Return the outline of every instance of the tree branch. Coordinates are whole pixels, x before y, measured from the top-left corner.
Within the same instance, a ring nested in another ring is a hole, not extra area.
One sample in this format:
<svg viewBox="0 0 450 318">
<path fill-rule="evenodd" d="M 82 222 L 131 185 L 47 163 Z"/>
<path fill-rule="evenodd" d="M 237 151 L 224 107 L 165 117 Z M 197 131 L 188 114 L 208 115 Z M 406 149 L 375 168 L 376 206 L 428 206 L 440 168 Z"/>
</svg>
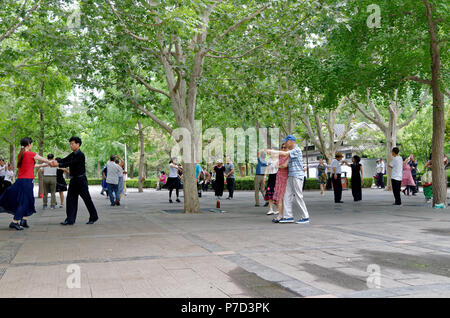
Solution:
<svg viewBox="0 0 450 318">
<path fill-rule="evenodd" d="M 1 42 L 15 32 L 19 27 L 23 25 L 24 22 L 28 20 L 30 16 L 39 6 L 42 1 L 42 0 L 37 1 L 33 7 L 29 10 L 27 12 L 24 18 L 18 23 L 16 22 L 20 19 L 19 18 L 23 12 L 26 4 L 27 4 L 28 0 L 25 0 L 20 9 L 20 11 L 17 15 L 15 20 L 5 33 L 0 36 L 0 42 Z"/>
<path fill-rule="evenodd" d="M 151 86 L 143 79 L 139 76 L 131 72 L 130 71 L 130 76 L 135 79 L 142 83 L 146 88 L 150 91 L 156 92 L 164 95 L 170 99 L 171 98 L 169 94 L 169 93 L 166 92 L 162 90 L 155 88 Z"/>
<path fill-rule="evenodd" d="M 404 78 L 403 77 L 402 81 L 405 80 L 409 80 L 424 84 L 431 85 L 432 82 L 429 80 L 423 79 L 419 77 L 415 76 L 408 76 Z"/>
<path fill-rule="evenodd" d="M 424 105 L 426 101 L 429 94 L 429 88 L 427 88 L 427 89 L 423 96 L 419 105 L 414 111 L 408 119 L 399 125 L 398 126 L 398 130 L 402 129 L 403 128 L 409 124 L 410 122 L 416 118 L 418 110 Z"/>
</svg>

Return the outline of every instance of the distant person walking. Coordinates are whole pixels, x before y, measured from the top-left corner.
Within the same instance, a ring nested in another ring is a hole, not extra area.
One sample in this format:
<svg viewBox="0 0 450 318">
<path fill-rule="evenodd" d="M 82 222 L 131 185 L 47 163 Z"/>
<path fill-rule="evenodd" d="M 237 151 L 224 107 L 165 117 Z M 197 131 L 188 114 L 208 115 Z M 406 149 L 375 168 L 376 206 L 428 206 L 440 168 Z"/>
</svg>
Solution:
<svg viewBox="0 0 450 318">
<path fill-rule="evenodd" d="M 385 167 L 385 165 L 382 158 L 379 158 L 378 162 L 377 160 L 376 172 L 377 170 L 377 180 L 376 184 L 377 188 L 385 189 L 384 180 L 384 176 L 386 172 Z"/>
<path fill-rule="evenodd" d="M 8 163 L 8 169 L 5 174 L 5 178 L 3 182 L 3 192 L 5 192 L 12 184 L 13 180 L 15 176 L 14 170 L 14 166 L 10 163 Z"/>
<path fill-rule="evenodd" d="M 5 163 L 4 159 L 0 158 L 0 196 L 4 191 L 4 183 L 6 172 L 8 169 L 7 165 Z"/>
<path fill-rule="evenodd" d="M 309 165 L 310 168 L 316 168 L 316 178 L 320 186 L 321 194 L 322 196 L 325 195 L 325 190 L 327 182 L 327 175 L 329 167 L 324 161 L 321 157 L 318 164 Z"/>
<path fill-rule="evenodd" d="M 263 198 L 265 197 L 265 170 L 267 166 L 267 161 L 266 163 L 265 157 L 266 155 L 264 151 L 258 151 L 257 153 L 258 159 L 257 157 L 256 173 L 254 181 L 255 201 L 255 206 L 260 206 L 259 201 L 259 193 L 261 193 Z M 265 206 L 269 205 L 268 204 L 268 203 L 264 205 Z"/>
<path fill-rule="evenodd" d="M 343 163 L 341 161 L 343 157 L 342 153 L 338 152 L 337 152 L 331 164 L 332 172 L 332 181 L 334 193 L 334 202 L 337 203 L 343 203 L 342 198 L 342 190 L 341 171 L 341 167 Z"/>
<path fill-rule="evenodd" d="M 403 175 L 403 161 L 401 157 L 399 155 L 399 148 L 395 146 L 392 150 L 392 154 L 393 158 L 391 162 L 389 164 L 389 169 L 391 169 L 391 177 L 392 189 L 395 200 L 396 201 L 392 204 L 395 205 L 401 205 L 401 195 L 400 197 L 401 186 Z"/>
<path fill-rule="evenodd" d="M 109 162 L 107 164 L 107 179 L 106 179 L 108 190 L 108 195 L 110 200 L 111 206 L 116 206 L 114 205 L 120 206 L 119 182 L 120 175 L 124 176 L 123 175 L 123 171 L 121 167 L 116 163 L 117 156 L 112 155 Z"/>
<path fill-rule="evenodd" d="M 352 159 L 352 164 L 348 164 L 345 160 L 343 163 L 350 167 L 352 172 L 351 179 L 352 194 L 355 202 L 363 200 L 362 199 L 362 188 L 363 172 L 363 168 L 361 164 L 360 163 L 361 159 L 359 156 L 355 155 Z"/>
</svg>

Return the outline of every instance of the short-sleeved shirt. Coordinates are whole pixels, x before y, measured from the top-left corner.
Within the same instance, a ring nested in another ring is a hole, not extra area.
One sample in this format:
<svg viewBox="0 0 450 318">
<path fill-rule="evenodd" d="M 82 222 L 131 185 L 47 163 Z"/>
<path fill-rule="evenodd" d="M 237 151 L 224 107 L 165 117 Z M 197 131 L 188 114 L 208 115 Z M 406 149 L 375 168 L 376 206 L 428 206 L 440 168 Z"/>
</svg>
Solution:
<svg viewBox="0 0 450 318">
<path fill-rule="evenodd" d="M 385 166 L 384 162 L 380 162 L 382 163 L 377 164 L 377 173 L 383 173 L 384 175 L 385 171 Z"/>
<path fill-rule="evenodd" d="M 46 176 L 55 176 L 56 178 L 57 174 L 57 168 L 55 167 L 44 167 L 43 170 L 43 175 Z"/>
<path fill-rule="evenodd" d="M 297 144 L 293 149 L 288 151 L 290 159 L 288 169 L 289 167 L 289 172 L 288 176 L 291 177 L 300 178 L 304 178 L 303 162 L 302 153 L 301 149 L 300 149 Z"/>
<path fill-rule="evenodd" d="M 24 151 L 21 166 L 19 169 L 19 172 L 18 179 L 34 179 L 34 171 L 35 161 L 34 157 L 36 156 L 36 153 L 35 153 L 28 151 Z"/>
<path fill-rule="evenodd" d="M 106 182 L 110 184 L 116 184 L 116 186 L 119 182 L 119 176 L 121 176 L 123 175 L 123 171 L 121 167 L 114 162 L 113 161 L 109 161 L 107 164 L 108 176 L 107 174 Z"/>
<path fill-rule="evenodd" d="M 256 172 L 257 175 L 263 175 L 265 174 L 265 170 L 267 166 L 267 165 L 266 161 L 260 159 L 262 158 L 258 157 L 257 161 Z"/>
<path fill-rule="evenodd" d="M 390 165 L 392 168 L 392 174 L 391 178 L 398 181 L 402 181 L 403 171 L 403 161 L 401 157 L 399 156 L 397 156 L 393 158 L 390 164 Z"/>
<path fill-rule="evenodd" d="M 202 171 L 202 168 L 200 164 L 196 164 L 196 177 L 198 180 L 199 175 Z"/>
<path fill-rule="evenodd" d="M 178 177 L 178 169 L 175 167 L 170 166 L 169 178 L 174 178 Z"/>
<path fill-rule="evenodd" d="M 333 159 L 332 163 L 331 164 L 331 169 L 332 173 L 334 173 L 333 168 L 336 168 L 336 174 L 341 174 L 341 162 L 336 159 Z"/>
<path fill-rule="evenodd" d="M 229 174 L 231 170 L 233 170 L 233 174 L 232 172 L 228 177 L 229 178 L 235 178 L 234 173 L 234 164 L 232 163 L 228 163 L 224 165 L 225 169 L 225 174 Z"/>
<path fill-rule="evenodd" d="M 278 171 L 278 160 L 275 160 L 271 158 L 267 160 L 268 172 L 268 174 L 276 174 Z"/>
</svg>

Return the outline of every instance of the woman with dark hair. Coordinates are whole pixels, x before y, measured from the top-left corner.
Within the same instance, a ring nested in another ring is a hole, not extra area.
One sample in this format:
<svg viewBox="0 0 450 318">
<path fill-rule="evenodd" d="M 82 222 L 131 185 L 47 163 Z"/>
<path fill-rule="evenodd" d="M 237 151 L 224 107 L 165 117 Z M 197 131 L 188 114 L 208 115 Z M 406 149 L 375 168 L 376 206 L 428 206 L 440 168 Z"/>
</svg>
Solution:
<svg viewBox="0 0 450 318">
<path fill-rule="evenodd" d="M 348 166 L 351 167 L 352 171 L 351 181 L 352 193 L 355 202 L 356 201 L 361 201 L 362 199 L 362 188 L 363 172 L 363 168 L 361 164 L 360 163 L 361 159 L 359 156 L 355 155 L 352 159 L 352 164 L 348 164 L 345 160 L 343 163 Z"/>
<path fill-rule="evenodd" d="M 36 160 L 50 164 L 50 161 L 45 158 L 40 156 L 35 153 L 31 152 L 33 139 L 26 137 L 20 140 L 21 149 L 18 155 L 18 161 L 17 165 L 19 169 L 18 177 L 15 183 L 4 192 L 2 196 L 0 196 L 0 212 L 6 212 L 14 215 L 13 219 L 9 226 L 11 228 L 18 230 L 23 230 L 23 227 L 28 228 L 29 226 L 27 222 L 28 217 L 36 212 L 34 205 L 35 201 L 34 196 L 34 167 L 41 167 L 41 165 L 35 165 L 35 160 Z"/>
<path fill-rule="evenodd" d="M 65 168 L 58 168 L 57 171 L 57 177 L 56 192 L 58 192 L 60 196 L 60 203 L 59 208 L 63 208 L 64 202 L 64 194 L 67 190 L 67 184 L 65 180 L 65 174 L 69 176 L 69 171 Z M 55 159 L 57 161 L 62 159 L 59 157 Z"/>
<path fill-rule="evenodd" d="M 177 164 L 177 158 L 172 158 L 169 163 L 169 168 L 170 170 L 169 175 L 167 179 L 167 187 L 169 190 L 169 202 L 173 204 L 172 198 L 171 200 L 173 189 L 177 190 L 176 191 L 176 198 L 177 196 L 176 202 L 181 202 L 179 199 L 179 189 L 181 188 L 181 184 L 180 179 L 178 175 L 180 170 L 182 169 L 180 165 Z"/>
</svg>

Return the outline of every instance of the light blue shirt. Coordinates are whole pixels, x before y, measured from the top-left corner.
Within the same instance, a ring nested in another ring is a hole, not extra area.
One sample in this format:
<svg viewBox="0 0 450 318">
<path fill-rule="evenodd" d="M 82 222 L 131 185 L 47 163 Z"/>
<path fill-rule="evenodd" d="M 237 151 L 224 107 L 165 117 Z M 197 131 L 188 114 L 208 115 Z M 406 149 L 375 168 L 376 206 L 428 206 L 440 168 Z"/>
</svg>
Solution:
<svg viewBox="0 0 450 318">
<path fill-rule="evenodd" d="M 199 175 L 202 171 L 202 168 L 200 164 L 196 164 L 196 177 L 198 180 Z"/>
<path fill-rule="evenodd" d="M 260 156 L 259 158 L 258 156 L 257 163 L 258 161 L 256 168 L 256 174 L 259 175 L 264 175 L 267 166 L 267 162 L 265 160 L 261 160 Z"/>
<path fill-rule="evenodd" d="M 288 151 L 290 156 L 289 164 L 288 168 L 289 172 L 288 176 L 290 177 L 301 178 L 303 179 L 305 175 L 304 173 L 303 166 L 302 150 L 299 148 L 297 144 L 293 149 Z"/>
</svg>

